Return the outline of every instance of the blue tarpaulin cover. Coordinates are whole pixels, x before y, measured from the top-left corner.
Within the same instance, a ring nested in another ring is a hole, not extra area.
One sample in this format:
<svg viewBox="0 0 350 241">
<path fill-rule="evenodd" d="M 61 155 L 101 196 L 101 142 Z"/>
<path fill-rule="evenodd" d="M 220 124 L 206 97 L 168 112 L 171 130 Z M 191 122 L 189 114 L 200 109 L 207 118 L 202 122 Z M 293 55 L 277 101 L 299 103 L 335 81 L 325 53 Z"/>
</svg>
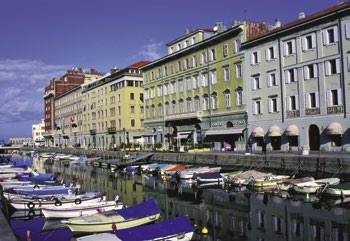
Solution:
<svg viewBox="0 0 350 241">
<path fill-rule="evenodd" d="M 160 238 L 184 234 L 188 232 L 193 232 L 193 225 L 189 222 L 188 218 L 184 216 L 180 216 L 180 217 L 170 220 L 153 224 L 135 227 L 126 229 L 116 230 L 115 233 L 118 238 L 124 241 L 134 241 L 153 240 L 157 238 Z"/>
<path fill-rule="evenodd" d="M 151 199 L 149 200 L 144 202 L 124 209 L 120 209 L 107 212 L 104 213 L 105 216 L 115 215 L 119 214 L 120 215 L 126 220 L 138 218 L 148 216 L 159 214 L 161 211 L 157 205 L 156 201 L 155 199 Z"/>
</svg>

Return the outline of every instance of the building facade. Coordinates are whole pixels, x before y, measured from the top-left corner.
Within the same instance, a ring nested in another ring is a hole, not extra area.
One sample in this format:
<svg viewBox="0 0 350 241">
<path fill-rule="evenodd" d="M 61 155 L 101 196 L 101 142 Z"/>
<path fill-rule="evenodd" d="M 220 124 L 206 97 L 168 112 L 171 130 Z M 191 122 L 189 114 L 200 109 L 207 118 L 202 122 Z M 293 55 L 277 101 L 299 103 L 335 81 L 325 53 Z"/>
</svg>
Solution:
<svg viewBox="0 0 350 241">
<path fill-rule="evenodd" d="M 83 72 L 82 68 L 75 69 L 69 70 L 59 80 L 51 79 L 49 85 L 45 87 L 45 92 L 43 97 L 44 101 L 44 109 L 45 131 L 44 135 L 45 141 L 45 145 L 48 146 L 57 144 L 54 135 L 57 135 L 57 123 L 55 119 L 55 97 L 59 96 L 72 89 L 79 86 L 84 83 L 101 76 L 101 74 L 94 69 L 91 69 L 90 72 L 86 73 Z"/>
<path fill-rule="evenodd" d="M 254 149 L 260 149 L 265 141 L 269 150 L 283 150 L 304 149 L 329 151 L 336 150 L 350 150 L 348 128 L 350 123 L 348 118 L 349 108 L 347 104 L 349 97 L 348 83 L 349 84 L 350 4 L 346 2 L 307 17 L 304 13 L 299 14 L 299 19 L 283 26 L 277 22 L 275 28 L 266 34 L 242 44 L 242 50 L 245 54 L 246 80 L 247 99 L 252 100 L 252 103 L 248 105 L 249 135 Z"/>
<path fill-rule="evenodd" d="M 157 142 L 162 143 L 166 149 L 180 151 L 202 144 L 210 145 L 215 150 L 227 150 L 244 149 L 246 141 L 247 113 L 246 108 L 247 104 L 244 86 L 244 53 L 240 51 L 240 44 L 256 35 L 267 31 L 272 27 L 265 23 L 235 22 L 228 30 L 220 22 L 212 29 L 201 29 L 193 31 L 186 31 L 185 35 L 173 41 L 168 44 L 168 55 L 149 64 L 142 68 L 144 75 L 145 135 L 149 137 L 149 141 L 153 143 Z"/>
<path fill-rule="evenodd" d="M 141 144 L 140 138 L 143 131 L 143 127 L 144 111 L 142 102 L 143 96 L 143 76 L 140 67 L 150 62 L 145 61 L 141 61 L 121 70 L 112 70 L 109 74 L 98 80 L 88 83 L 82 85 L 83 115 L 83 127 L 82 131 L 83 139 L 83 143 L 87 148 L 98 149 L 108 149 L 108 150 L 120 148 L 134 144 Z"/>
</svg>

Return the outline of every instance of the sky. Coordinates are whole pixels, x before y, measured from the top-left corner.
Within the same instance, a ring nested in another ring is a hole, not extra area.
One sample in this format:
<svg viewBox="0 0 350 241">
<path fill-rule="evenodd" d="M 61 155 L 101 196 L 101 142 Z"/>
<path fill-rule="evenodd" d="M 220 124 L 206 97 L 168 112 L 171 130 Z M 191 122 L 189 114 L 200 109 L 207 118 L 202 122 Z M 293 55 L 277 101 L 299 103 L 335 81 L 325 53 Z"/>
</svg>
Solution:
<svg viewBox="0 0 350 241">
<path fill-rule="evenodd" d="M 82 68 L 86 71 L 93 68 L 102 73 L 106 73 L 115 67 L 122 69 L 142 60 L 153 61 L 166 55 L 167 49 L 166 44 L 184 35 L 186 29 L 195 30 L 202 28 L 213 28 L 217 22 L 222 22 L 228 29 L 234 20 L 245 21 L 256 21 L 274 24 L 276 19 L 280 19 L 282 25 L 297 20 L 300 12 L 304 12 L 307 16 L 336 5 L 341 1 L 335 0 L 221 0 L 216 1 L 204 0 L 178 0 L 174 1 L 164 0 L 12 0 L 1 0 L 0 6 L 0 144 L 8 142 L 9 138 L 26 137 L 32 137 L 32 124 L 39 124 L 44 117 L 44 89 L 52 78 L 58 79 L 70 69 L 75 68 Z"/>
</svg>

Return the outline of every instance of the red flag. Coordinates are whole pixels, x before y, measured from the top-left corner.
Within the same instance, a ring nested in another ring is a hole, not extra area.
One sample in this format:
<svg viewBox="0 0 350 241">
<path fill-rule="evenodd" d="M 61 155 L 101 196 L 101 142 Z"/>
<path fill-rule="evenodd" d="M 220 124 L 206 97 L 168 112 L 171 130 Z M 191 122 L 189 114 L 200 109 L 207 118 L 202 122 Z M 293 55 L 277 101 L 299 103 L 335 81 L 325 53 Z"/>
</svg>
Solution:
<svg viewBox="0 0 350 241">
<path fill-rule="evenodd" d="M 74 120 L 72 116 L 71 118 L 71 122 L 74 122 Z"/>
</svg>

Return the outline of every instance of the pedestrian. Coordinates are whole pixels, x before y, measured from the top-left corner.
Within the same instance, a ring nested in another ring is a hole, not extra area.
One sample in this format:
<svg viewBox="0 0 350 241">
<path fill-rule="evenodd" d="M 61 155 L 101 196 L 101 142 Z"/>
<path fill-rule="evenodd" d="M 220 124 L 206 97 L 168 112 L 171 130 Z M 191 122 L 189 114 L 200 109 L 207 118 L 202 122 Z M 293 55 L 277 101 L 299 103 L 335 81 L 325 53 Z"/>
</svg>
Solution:
<svg viewBox="0 0 350 241">
<path fill-rule="evenodd" d="M 266 142 L 267 141 L 263 140 L 262 145 L 262 154 L 265 154 L 266 156 Z"/>
<path fill-rule="evenodd" d="M 249 147 L 249 152 L 252 153 L 252 141 L 250 138 L 248 143 Z"/>
</svg>

